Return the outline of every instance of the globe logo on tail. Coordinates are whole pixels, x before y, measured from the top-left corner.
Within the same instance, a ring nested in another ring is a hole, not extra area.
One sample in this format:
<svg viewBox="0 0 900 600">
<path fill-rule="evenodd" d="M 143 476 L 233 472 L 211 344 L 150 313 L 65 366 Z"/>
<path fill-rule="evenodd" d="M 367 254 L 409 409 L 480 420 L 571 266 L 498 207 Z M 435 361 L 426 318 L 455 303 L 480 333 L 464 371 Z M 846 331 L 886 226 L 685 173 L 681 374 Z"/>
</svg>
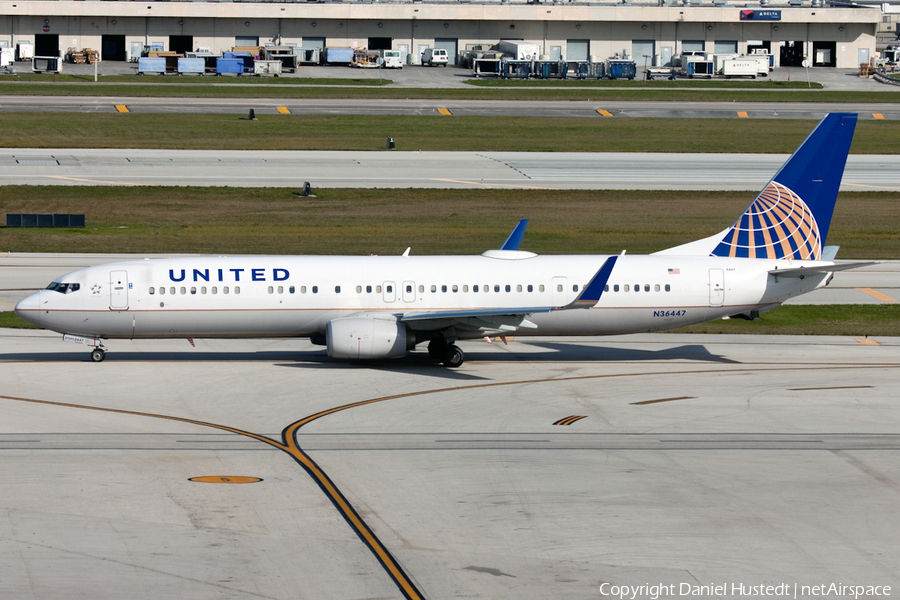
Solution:
<svg viewBox="0 0 900 600">
<path fill-rule="evenodd" d="M 821 257 L 821 237 L 815 218 L 806 203 L 790 189 L 772 180 L 728 231 L 711 255 L 715 256 L 775 259 L 817 260 Z"/>
</svg>

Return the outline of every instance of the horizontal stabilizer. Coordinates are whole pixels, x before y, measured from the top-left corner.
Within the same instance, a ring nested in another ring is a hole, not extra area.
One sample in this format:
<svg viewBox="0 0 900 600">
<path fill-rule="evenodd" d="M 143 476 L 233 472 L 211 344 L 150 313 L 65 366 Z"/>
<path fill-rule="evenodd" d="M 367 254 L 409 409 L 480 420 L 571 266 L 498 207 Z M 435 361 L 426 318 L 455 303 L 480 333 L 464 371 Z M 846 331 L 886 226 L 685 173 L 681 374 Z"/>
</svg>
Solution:
<svg viewBox="0 0 900 600">
<path fill-rule="evenodd" d="M 864 262 L 844 263 L 828 265 L 818 265 L 809 267 L 805 267 L 782 269 L 775 269 L 769 270 L 769 274 L 781 277 L 803 277 L 807 275 L 819 274 L 854 269 L 872 265 L 879 263 L 870 261 L 871 262 Z"/>
</svg>

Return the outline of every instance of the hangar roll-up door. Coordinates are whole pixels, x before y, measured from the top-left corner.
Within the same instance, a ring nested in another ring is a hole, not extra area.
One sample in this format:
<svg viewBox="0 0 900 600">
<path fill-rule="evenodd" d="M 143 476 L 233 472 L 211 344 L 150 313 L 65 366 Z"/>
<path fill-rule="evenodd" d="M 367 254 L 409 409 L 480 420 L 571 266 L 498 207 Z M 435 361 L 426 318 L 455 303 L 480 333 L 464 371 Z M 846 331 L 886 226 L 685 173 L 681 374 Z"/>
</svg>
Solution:
<svg viewBox="0 0 900 600">
<path fill-rule="evenodd" d="M 182 54 L 193 51 L 193 36 L 181 35 L 169 35 L 169 50 L 178 54 Z"/>
<path fill-rule="evenodd" d="M 454 65 L 458 64 L 458 39 L 454 38 L 436 38 L 434 44 L 434 48 L 446 49 L 450 64 Z"/>
<path fill-rule="evenodd" d="M 302 46 L 308 48 L 325 48 L 326 39 L 325 37 L 302 37 Z"/>
<path fill-rule="evenodd" d="M 367 50 L 389 50 L 393 49 L 392 44 L 392 38 L 378 37 L 368 37 L 368 43 Z"/>
<path fill-rule="evenodd" d="M 589 40 L 585 39 L 571 39 L 567 41 L 567 45 L 565 57 L 567 61 L 587 61 L 589 53 Z"/>
<path fill-rule="evenodd" d="M 654 66 L 654 40 L 632 40 L 632 58 L 639 69 L 640 68 Z"/>
<path fill-rule="evenodd" d="M 125 35 L 102 35 L 101 48 L 101 60 L 106 61 L 125 61 L 127 60 Z"/>
<path fill-rule="evenodd" d="M 59 34 L 35 34 L 34 56 L 52 56 L 50 57 L 60 56 L 59 43 Z"/>
<path fill-rule="evenodd" d="M 683 52 L 705 52 L 705 42 L 702 40 L 683 40 L 681 46 Z"/>
<path fill-rule="evenodd" d="M 714 47 L 714 54 L 738 54 L 738 42 L 735 40 L 716 40 Z"/>
</svg>

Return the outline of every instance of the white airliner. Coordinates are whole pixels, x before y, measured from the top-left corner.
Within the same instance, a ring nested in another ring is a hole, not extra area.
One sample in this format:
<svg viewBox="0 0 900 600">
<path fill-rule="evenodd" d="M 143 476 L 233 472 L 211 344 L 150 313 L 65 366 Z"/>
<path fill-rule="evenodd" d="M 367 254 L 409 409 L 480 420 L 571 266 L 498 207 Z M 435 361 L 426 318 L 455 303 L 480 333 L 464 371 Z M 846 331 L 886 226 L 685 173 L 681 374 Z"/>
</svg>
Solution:
<svg viewBox="0 0 900 600">
<path fill-rule="evenodd" d="M 91 359 L 102 362 L 106 352 L 102 339 L 306 337 L 327 347 L 328 356 L 341 359 L 376 359 L 401 357 L 418 344 L 427 342 L 430 355 L 450 367 L 460 367 L 465 357 L 455 341 L 493 336 L 602 335 L 664 330 L 728 316 L 768 310 L 790 298 L 827 285 L 834 271 L 872 263 L 834 264 L 837 248 L 824 246 L 856 122 L 857 114 L 828 114 L 733 225 L 714 236 L 649 255 L 617 255 L 541 256 L 518 249 L 527 222 L 522 221 L 501 249 L 474 256 L 308 256 L 199 257 L 129 261 L 96 266 L 66 274 L 17 304 L 14 312 L 29 321 L 92 347 Z"/>
</svg>

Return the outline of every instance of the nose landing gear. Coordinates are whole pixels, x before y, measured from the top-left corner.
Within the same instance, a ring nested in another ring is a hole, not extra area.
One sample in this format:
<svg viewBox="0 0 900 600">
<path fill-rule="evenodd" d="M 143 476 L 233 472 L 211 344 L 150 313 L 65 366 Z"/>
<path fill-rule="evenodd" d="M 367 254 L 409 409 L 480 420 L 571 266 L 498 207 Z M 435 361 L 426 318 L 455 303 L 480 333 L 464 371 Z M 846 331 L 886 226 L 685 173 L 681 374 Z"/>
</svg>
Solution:
<svg viewBox="0 0 900 600">
<path fill-rule="evenodd" d="M 95 347 L 90 354 L 92 362 L 101 362 L 104 360 L 106 352 L 105 348 L 101 347 Z"/>
</svg>

